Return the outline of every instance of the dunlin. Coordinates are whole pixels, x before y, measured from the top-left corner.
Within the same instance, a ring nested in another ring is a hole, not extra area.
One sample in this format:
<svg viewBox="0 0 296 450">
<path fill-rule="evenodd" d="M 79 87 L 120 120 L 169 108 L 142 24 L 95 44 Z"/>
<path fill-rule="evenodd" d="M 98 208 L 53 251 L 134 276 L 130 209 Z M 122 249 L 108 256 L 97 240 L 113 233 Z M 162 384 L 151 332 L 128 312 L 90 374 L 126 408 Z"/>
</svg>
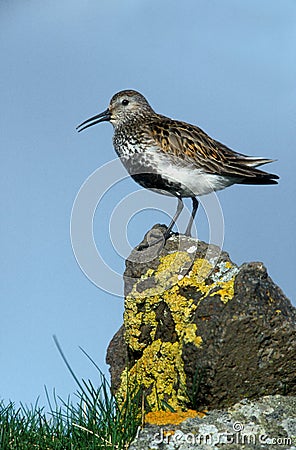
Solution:
<svg viewBox="0 0 296 450">
<path fill-rule="evenodd" d="M 113 146 L 133 179 L 143 187 L 156 191 L 162 194 L 175 196 L 178 200 L 177 209 L 164 237 L 168 238 L 175 223 L 183 208 L 183 198 L 188 197 L 192 198 L 192 213 L 185 234 L 190 235 L 193 222 L 199 204 L 196 198 L 214 191 L 223 189 L 234 184 L 267 185 L 276 184 L 279 176 L 255 168 L 274 160 L 265 158 L 248 156 L 234 151 L 207 135 L 203 130 L 196 126 L 166 117 L 155 112 L 142 94 L 133 90 L 125 90 L 119 92 L 112 97 L 109 107 L 103 112 L 81 123 L 77 128 L 79 132 L 100 122 L 109 121 L 114 126 Z"/>
</svg>

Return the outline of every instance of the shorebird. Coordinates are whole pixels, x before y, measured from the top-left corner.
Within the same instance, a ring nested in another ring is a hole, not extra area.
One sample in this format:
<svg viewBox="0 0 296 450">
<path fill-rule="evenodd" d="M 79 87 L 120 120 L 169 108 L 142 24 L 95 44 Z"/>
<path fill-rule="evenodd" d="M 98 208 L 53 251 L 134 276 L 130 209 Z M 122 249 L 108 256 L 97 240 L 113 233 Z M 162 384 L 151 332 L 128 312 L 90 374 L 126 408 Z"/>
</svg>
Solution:
<svg viewBox="0 0 296 450">
<path fill-rule="evenodd" d="M 197 197 L 225 188 L 234 184 L 266 185 L 277 184 L 278 176 L 258 169 L 256 167 L 275 161 L 262 157 L 253 157 L 234 151 L 206 134 L 203 130 L 196 126 L 164 116 L 155 112 L 142 94 L 133 90 L 123 90 L 113 96 L 107 109 L 103 112 L 81 123 L 77 128 L 78 132 L 103 121 L 110 121 L 114 128 L 113 143 L 115 150 L 133 179 L 143 187 L 156 191 L 162 194 L 175 196 L 178 201 L 176 211 L 163 238 L 167 239 L 170 235 L 173 227 L 183 208 L 183 198 L 188 197 L 192 199 L 192 213 L 185 234 L 190 236 L 192 226 L 199 204 Z"/>
</svg>

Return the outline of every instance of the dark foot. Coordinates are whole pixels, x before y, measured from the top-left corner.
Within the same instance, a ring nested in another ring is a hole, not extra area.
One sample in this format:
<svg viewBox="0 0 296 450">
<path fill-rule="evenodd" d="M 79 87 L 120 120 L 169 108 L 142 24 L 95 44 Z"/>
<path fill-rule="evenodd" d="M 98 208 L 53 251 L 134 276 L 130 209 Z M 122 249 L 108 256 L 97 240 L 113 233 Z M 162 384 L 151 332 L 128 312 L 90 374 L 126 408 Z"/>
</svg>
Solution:
<svg viewBox="0 0 296 450">
<path fill-rule="evenodd" d="M 143 243 L 140 244 L 136 250 L 141 251 L 148 248 L 158 244 L 160 243 L 164 244 L 161 246 L 164 246 L 167 240 L 172 234 L 170 230 L 168 229 L 163 233 L 158 229 L 152 229 L 152 230 L 148 232 Z"/>
</svg>

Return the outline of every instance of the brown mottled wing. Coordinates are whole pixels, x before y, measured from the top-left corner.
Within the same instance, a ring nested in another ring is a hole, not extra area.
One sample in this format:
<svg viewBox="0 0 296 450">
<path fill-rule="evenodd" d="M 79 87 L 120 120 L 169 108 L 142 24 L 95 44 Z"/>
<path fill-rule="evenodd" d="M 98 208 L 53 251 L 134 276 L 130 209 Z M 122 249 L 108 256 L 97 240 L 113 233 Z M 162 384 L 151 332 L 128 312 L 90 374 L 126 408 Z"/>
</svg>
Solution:
<svg viewBox="0 0 296 450">
<path fill-rule="evenodd" d="M 249 180 L 265 177 L 270 175 L 263 171 L 257 169 L 253 167 L 273 160 L 250 158 L 243 154 L 234 151 L 207 135 L 204 131 L 197 127 L 186 123 L 172 120 L 165 117 L 159 117 L 158 121 L 152 122 L 149 126 L 150 132 L 162 151 L 169 153 L 188 162 L 199 168 L 203 168 L 206 173 L 244 178 L 246 183 Z M 272 177 L 277 178 L 277 176 Z"/>
</svg>

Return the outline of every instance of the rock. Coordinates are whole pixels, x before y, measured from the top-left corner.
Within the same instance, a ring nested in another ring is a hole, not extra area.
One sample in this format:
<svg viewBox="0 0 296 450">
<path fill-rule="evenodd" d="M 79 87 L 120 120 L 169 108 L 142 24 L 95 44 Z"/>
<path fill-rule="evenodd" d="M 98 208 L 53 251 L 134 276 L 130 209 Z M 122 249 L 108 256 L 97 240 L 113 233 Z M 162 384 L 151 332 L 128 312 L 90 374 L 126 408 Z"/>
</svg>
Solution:
<svg viewBox="0 0 296 450">
<path fill-rule="evenodd" d="M 175 410 L 220 408 L 234 404 L 244 398 L 257 398 L 264 395 L 284 394 L 296 395 L 296 310 L 280 289 L 270 278 L 263 264 L 259 262 L 246 263 L 239 267 L 231 261 L 228 254 L 217 247 L 181 235 L 170 237 L 163 247 L 163 242 L 140 251 L 134 250 L 126 262 L 125 279 L 125 303 L 124 324 L 111 341 L 107 354 L 107 362 L 110 366 L 112 387 L 118 398 L 125 399 L 127 384 L 132 388 L 140 384 L 144 390 L 147 408 L 158 411 L 168 405 Z M 157 225 L 147 234 L 142 244 L 163 234 L 165 227 Z"/>
<path fill-rule="evenodd" d="M 181 450 L 198 449 L 203 450 L 218 449 L 229 450 L 250 449 L 257 450 L 265 448 L 269 448 L 273 450 L 296 449 L 296 396 L 264 396 L 258 400 L 252 401 L 245 399 L 229 408 L 222 410 L 211 410 L 205 417 L 189 419 L 177 425 L 146 425 L 143 430 L 139 430 L 137 437 L 130 446 L 128 450 L 153 450 L 157 449 L 168 450 Z"/>
</svg>

